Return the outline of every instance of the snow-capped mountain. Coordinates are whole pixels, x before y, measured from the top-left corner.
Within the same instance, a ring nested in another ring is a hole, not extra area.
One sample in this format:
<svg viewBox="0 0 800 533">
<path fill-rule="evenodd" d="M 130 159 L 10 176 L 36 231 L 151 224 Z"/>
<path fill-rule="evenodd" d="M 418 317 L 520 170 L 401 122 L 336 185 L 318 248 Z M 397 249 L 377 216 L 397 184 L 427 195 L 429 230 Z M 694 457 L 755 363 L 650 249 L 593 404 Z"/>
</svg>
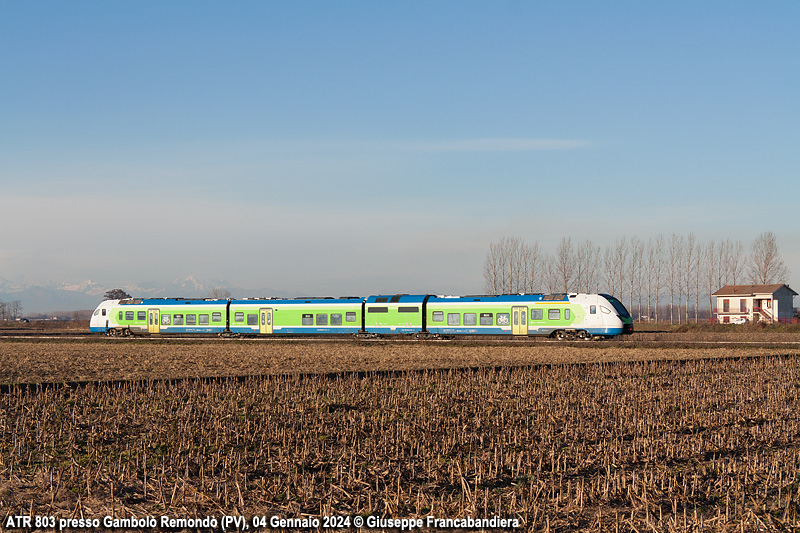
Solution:
<svg viewBox="0 0 800 533">
<path fill-rule="evenodd" d="M 89 279 L 81 282 L 29 284 L 14 282 L 0 278 L 0 300 L 5 302 L 19 300 L 23 308 L 23 314 L 51 313 L 57 311 L 68 311 L 94 309 L 107 291 L 117 288 L 122 289 L 134 297 L 150 297 L 154 298 L 169 297 L 208 297 L 213 288 L 221 288 L 230 292 L 233 297 L 268 296 L 293 296 L 287 292 L 268 288 L 252 289 L 232 286 L 229 282 L 222 280 L 198 280 L 193 275 L 166 283 L 152 282 L 104 283 Z"/>
</svg>

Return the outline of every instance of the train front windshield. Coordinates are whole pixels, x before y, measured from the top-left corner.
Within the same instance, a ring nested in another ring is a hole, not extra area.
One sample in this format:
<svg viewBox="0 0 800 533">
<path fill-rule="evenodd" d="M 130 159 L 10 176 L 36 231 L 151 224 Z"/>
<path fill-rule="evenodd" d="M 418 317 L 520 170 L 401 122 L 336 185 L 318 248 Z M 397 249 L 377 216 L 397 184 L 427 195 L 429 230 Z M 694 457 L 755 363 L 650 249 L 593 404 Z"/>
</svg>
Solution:
<svg viewBox="0 0 800 533">
<path fill-rule="evenodd" d="M 611 303 L 617 312 L 621 317 L 626 318 L 630 317 L 629 313 L 622 303 L 615 298 L 607 296 L 608 301 Z"/>
</svg>

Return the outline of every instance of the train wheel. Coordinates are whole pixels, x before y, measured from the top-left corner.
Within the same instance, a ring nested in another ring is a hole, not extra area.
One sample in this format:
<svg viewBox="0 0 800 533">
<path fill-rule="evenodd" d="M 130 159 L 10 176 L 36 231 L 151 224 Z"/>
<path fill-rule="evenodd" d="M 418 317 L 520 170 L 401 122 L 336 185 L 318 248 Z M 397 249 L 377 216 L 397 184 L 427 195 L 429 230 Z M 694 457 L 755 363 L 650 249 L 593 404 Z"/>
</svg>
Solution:
<svg viewBox="0 0 800 533">
<path fill-rule="evenodd" d="M 585 340 L 591 337 L 590 336 L 586 331 L 582 330 L 577 332 L 578 339 Z"/>
<path fill-rule="evenodd" d="M 557 330 L 553 335 L 557 340 L 564 340 L 566 339 L 566 335 L 565 331 L 561 330 Z"/>
</svg>

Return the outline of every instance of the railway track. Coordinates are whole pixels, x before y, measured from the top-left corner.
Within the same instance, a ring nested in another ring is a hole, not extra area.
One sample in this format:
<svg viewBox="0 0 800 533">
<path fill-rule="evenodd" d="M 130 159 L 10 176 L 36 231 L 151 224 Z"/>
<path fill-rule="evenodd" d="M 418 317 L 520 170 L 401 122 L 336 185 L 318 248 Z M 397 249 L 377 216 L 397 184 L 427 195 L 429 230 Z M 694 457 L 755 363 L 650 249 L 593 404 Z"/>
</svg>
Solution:
<svg viewBox="0 0 800 533">
<path fill-rule="evenodd" d="M 291 336 L 249 336 L 221 337 L 214 335 L 201 336 L 159 335 L 139 335 L 124 337 L 112 337 L 84 332 L 44 332 L 22 331 L 0 331 L 0 342 L 4 340 L 58 341 L 73 340 L 107 343 L 152 342 L 161 343 L 291 343 L 372 344 L 377 343 L 410 344 L 497 345 L 545 345 L 587 347 L 594 346 L 701 346 L 727 345 L 758 346 L 800 346 L 800 336 L 793 335 L 788 339 L 783 336 L 779 338 L 751 339 L 738 337 L 705 339 L 687 338 L 682 335 L 659 332 L 649 332 L 637 333 L 631 336 L 600 340 L 560 340 L 543 337 L 467 337 L 447 336 L 420 338 L 412 336 L 378 336 L 363 338 L 352 336 L 307 336 L 303 337 Z"/>
</svg>

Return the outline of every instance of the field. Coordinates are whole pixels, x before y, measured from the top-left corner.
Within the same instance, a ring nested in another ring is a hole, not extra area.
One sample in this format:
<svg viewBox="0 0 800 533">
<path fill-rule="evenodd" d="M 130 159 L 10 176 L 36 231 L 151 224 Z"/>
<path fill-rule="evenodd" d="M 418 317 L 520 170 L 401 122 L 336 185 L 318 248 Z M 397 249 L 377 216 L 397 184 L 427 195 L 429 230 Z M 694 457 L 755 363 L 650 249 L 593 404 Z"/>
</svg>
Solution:
<svg viewBox="0 0 800 533">
<path fill-rule="evenodd" d="M 649 346 L 644 343 L 528 344 L 358 343 L 225 341 L 69 340 L 0 340 L 0 516 L 26 514 L 62 517 L 147 516 L 197 517 L 231 515 L 303 518 L 331 515 L 395 518 L 518 518 L 521 531 L 793 531 L 800 527 L 800 400 L 800 360 L 796 334 L 778 336 L 773 345 L 719 344 Z"/>
</svg>

